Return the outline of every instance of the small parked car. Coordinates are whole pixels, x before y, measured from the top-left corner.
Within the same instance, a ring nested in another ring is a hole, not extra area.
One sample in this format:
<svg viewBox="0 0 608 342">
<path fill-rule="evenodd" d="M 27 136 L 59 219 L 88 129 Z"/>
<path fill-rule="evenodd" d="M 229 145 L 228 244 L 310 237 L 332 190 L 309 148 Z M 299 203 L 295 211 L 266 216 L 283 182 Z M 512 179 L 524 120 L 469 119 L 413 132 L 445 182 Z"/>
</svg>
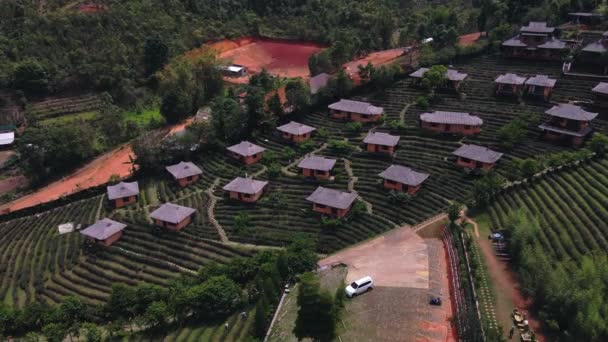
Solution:
<svg viewBox="0 0 608 342">
<path fill-rule="evenodd" d="M 366 292 L 372 289 L 374 284 L 372 279 L 369 275 L 365 277 L 360 279 L 353 282 L 348 286 L 346 287 L 345 291 L 347 297 L 351 298 L 358 295 Z"/>
</svg>

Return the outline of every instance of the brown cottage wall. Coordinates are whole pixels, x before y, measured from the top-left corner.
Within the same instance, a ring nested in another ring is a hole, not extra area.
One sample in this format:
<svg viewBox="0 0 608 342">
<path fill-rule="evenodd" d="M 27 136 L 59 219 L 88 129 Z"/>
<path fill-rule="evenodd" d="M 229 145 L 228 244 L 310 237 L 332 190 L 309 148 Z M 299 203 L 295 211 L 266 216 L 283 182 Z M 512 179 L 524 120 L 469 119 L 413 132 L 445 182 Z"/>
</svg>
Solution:
<svg viewBox="0 0 608 342">
<path fill-rule="evenodd" d="M 379 120 L 381 116 L 382 115 L 364 115 L 356 113 L 350 113 L 350 118 L 352 121 L 365 123 L 370 122 L 375 122 Z"/>
<path fill-rule="evenodd" d="M 159 226 L 164 227 L 171 230 L 178 231 L 182 229 L 189 224 L 192 220 L 192 216 L 189 216 L 177 224 L 176 225 L 171 223 L 162 221 L 157 219 L 155 219 L 155 224 Z"/>
<path fill-rule="evenodd" d="M 115 209 L 116 208 L 121 208 L 125 206 L 136 202 L 137 200 L 137 196 L 129 196 L 131 197 L 119 198 L 114 200 Z"/>
<path fill-rule="evenodd" d="M 464 160 L 463 158 L 459 157 L 457 158 L 456 164 L 462 167 L 472 169 L 480 169 L 489 170 L 493 168 L 495 164 L 491 164 L 479 162 L 472 160 Z"/>
<path fill-rule="evenodd" d="M 192 176 L 190 180 L 189 180 L 186 178 L 177 179 L 177 182 L 180 187 L 185 187 L 199 180 L 199 175 L 194 175 L 196 176 Z"/>
<path fill-rule="evenodd" d="M 386 146 L 371 144 L 367 144 L 366 149 L 369 152 L 375 152 L 380 153 L 393 154 L 394 152 L 394 146 Z"/>
<path fill-rule="evenodd" d="M 449 125 L 449 130 L 446 130 L 446 124 L 438 124 L 434 127 L 432 123 L 421 121 L 421 127 L 428 130 L 441 133 L 456 133 L 466 135 L 477 134 L 481 132 L 481 126 L 468 126 L 468 128 L 464 125 Z"/>
<path fill-rule="evenodd" d="M 302 174 L 306 177 L 314 177 L 318 179 L 329 179 L 331 176 L 331 172 L 324 172 L 310 169 L 302 168 Z"/>
<path fill-rule="evenodd" d="M 109 247 L 110 246 L 121 238 L 123 234 L 123 232 L 122 230 L 112 235 L 111 236 L 104 240 L 100 240 L 99 243 L 107 247 Z"/>
<path fill-rule="evenodd" d="M 258 153 L 258 154 L 251 156 L 244 157 L 241 159 L 244 163 L 248 165 L 251 164 L 258 162 L 262 157 L 262 153 Z"/>
<path fill-rule="evenodd" d="M 261 191 L 253 195 L 249 196 L 245 194 L 237 192 L 231 191 L 229 193 L 229 197 L 234 200 L 239 200 L 239 201 L 252 203 L 258 201 L 261 196 L 262 196 L 263 192 L 264 191 Z"/>
<path fill-rule="evenodd" d="M 412 195 L 416 193 L 420 190 L 421 186 L 422 185 L 414 186 L 407 186 L 401 183 L 397 182 L 392 182 L 392 183 L 385 179 L 384 182 L 384 187 L 387 189 L 399 191 L 403 191 L 407 192 Z"/>
<path fill-rule="evenodd" d="M 320 207 L 315 203 L 313 203 L 313 211 L 326 215 L 329 215 L 339 217 L 343 217 L 347 215 L 349 210 L 350 210 L 350 207 L 346 209 L 338 209 L 326 206 L 324 207 Z"/>
<path fill-rule="evenodd" d="M 308 140 L 311 136 L 311 133 L 308 133 L 300 135 L 295 135 L 288 133 L 283 133 L 282 137 L 287 140 L 289 140 L 298 143 Z"/>
</svg>

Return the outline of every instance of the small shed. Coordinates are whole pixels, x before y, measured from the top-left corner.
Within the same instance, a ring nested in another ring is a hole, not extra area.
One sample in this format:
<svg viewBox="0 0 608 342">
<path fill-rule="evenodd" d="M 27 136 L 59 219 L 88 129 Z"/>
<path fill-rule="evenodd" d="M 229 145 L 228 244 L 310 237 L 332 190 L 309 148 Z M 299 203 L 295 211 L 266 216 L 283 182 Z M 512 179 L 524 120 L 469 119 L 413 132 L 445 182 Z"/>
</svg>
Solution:
<svg viewBox="0 0 608 342">
<path fill-rule="evenodd" d="M 247 69 L 245 66 L 236 64 L 231 64 L 233 65 L 226 66 L 224 70 L 224 74 L 225 76 L 234 77 L 242 77 L 247 75 Z"/>
<path fill-rule="evenodd" d="M 608 82 L 599 82 L 593 89 L 592 87 L 592 92 L 598 101 L 603 103 L 604 104 L 608 104 Z"/>
<path fill-rule="evenodd" d="M 370 131 L 363 141 L 366 146 L 366 150 L 369 152 L 375 152 L 384 153 L 392 155 L 401 137 L 397 136 L 391 135 L 387 133 L 381 132 Z"/>
<path fill-rule="evenodd" d="M 577 105 L 561 103 L 544 112 L 549 116 L 549 119 L 538 127 L 543 131 L 543 136 L 546 140 L 557 141 L 555 140 L 565 141 L 575 146 L 581 146 L 585 138 L 592 132 L 591 121 L 597 117 L 598 113 L 589 112 Z"/>
<path fill-rule="evenodd" d="M 277 129 L 282 133 L 282 137 L 287 140 L 298 143 L 302 142 L 309 139 L 312 135 L 312 132 L 317 129 L 294 121 L 290 121 L 290 122 L 284 125 L 277 127 Z"/>
<path fill-rule="evenodd" d="M 421 114 L 420 117 L 420 124 L 421 128 L 438 133 L 444 133 L 470 135 L 480 133 L 483 121 L 480 117 L 471 115 L 469 113 L 459 112 L 435 111 Z"/>
<path fill-rule="evenodd" d="M 202 170 L 198 166 L 191 162 L 183 162 L 183 161 L 177 164 L 168 166 L 167 165 L 166 169 L 173 177 L 176 180 L 180 187 L 185 187 L 197 181 L 202 173 Z"/>
<path fill-rule="evenodd" d="M 262 157 L 263 152 L 267 149 L 247 141 L 243 141 L 238 144 L 231 146 L 227 148 L 228 150 L 234 158 L 246 164 L 252 164 L 258 162 Z"/>
<path fill-rule="evenodd" d="M 329 179 L 331 176 L 331 171 L 336 163 L 335 159 L 326 158 L 321 156 L 307 156 L 298 164 L 298 168 L 302 169 L 302 174 L 307 177 L 313 177 L 319 179 Z"/>
<path fill-rule="evenodd" d="M 352 100 L 342 99 L 338 102 L 333 103 L 328 106 L 333 118 L 349 120 L 360 122 L 374 122 L 379 120 L 382 116 L 384 111 L 382 107 L 373 106 L 371 103 Z"/>
<path fill-rule="evenodd" d="M 323 88 L 327 86 L 331 77 L 328 73 L 322 73 L 317 75 L 310 78 L 309 82 L 309 86 L 311 95 L 315 95 L 320 92 Z"/>
<path fill-rule="evenodd" d="M 107 186 L 107 191 L 108 199 L 114 203 L 115 208 L 120 208 L 125 206 L 136 202 L 138 198 L 139 193 L 139 189 L 138 182 L 136 181 L 134 182 L 121 182 L 115 185 Z"/>
<path fill-rule="evenodd" d="M 452 153 L 457 157 L 456 164 L 464 168 L 471 169 L 478 169 L 489 170 L 493 168 L 498 160 L 503 156 L 503 153 L 497 152 L 482 146 L 470 144 L 464 144 Z"/>
<path fill-rule="evenodd" d="M 117 241 L 122 237 L 123 231 L 127 225 L 107 218 L 103 219 L 98 221 L 92 225 L 80 231 L 81 234 L 85 236 L 87 240 L 104 246 L 108 247 Z"/>
<path fill-rule="evenodd" d="M 522 93 L 524 85 L 526 78 L 512 73 L 505 73 L 507 74 L 500 75 L 495 79 L 496 89 L 496 95 L 513 95 L 518 96 Z"/>
<path fill-rule="evenodd" d="M 415 171 L 408 167 L 397 165 L 391 165 L 386 170 L 379 174 L 380 177 L 384 179 L 383 186 L 388 189 L 406 192 L 413 195 L 419 191 L 423 182 L 429 177 L 429 174 Z"/>
<path fill-rule="evenodd" d="M 335 216 L 339 217 L 343 217 L 347 215 L 357 197 L 357 194 L 350 192 L 344 192 L 319 186 L 306 200 L 313 203 L 313 211 L 318 212 L 322 214 Z"/>
<path fill-rule="evenodd" d="M 15 134 L 16 126 L 14 125 L 0 125 L 0 149 L 9 147 L 14 143 L 15 139 Z"/>
<path fill-rule="evenodd" d="M 552 91 L 555 86 L 557 80 L 550 78 L 546 75 L 538 75 L 529 78 L 525 82 L 525 89 L 527 94 L 529 95 L 542 97 L 546 100 L 548 100 Z"/>
<path fill-rule="evenodd" d="M 228 193 L 230 199 L 238 200 L 245 202 L 256 202 L 262 195 L 268 183 L 267 181 L 254 180 L 254 179 L 247 177 L 237 177 L 229 183 L 222 188 Z"/>
<path fill-rule="evenodd" d="M 155 224 L 159 226 L 164 227 L 171 230 L 178 231 L 182 229 L 192 221 L 192 217 L 196 211 L 195 209 L 171 203 L 165 203 L 151 213 L 149 217 L 153 219 Z"/>
</svg>

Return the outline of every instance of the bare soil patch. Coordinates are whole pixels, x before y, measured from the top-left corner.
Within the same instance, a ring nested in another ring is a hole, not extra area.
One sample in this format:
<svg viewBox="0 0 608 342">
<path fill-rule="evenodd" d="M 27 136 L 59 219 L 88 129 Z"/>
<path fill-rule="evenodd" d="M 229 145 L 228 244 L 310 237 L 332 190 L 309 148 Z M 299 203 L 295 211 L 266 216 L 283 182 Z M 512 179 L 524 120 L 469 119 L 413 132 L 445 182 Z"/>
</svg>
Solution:
<svg viewBox="0 0 608 342">
<path fill-rule="evenodd" d="M 360 78 L 358 74 L 358 65 L 364 66 L 371 62 L 375 67 L 387 64 L 393 61 L 399 57 L 405 54 L 406 48 L 396 48 L 394 49 L 374 52 L 367 55 L 358 59 L 354 60 L 344 64 L 343 67 L 345 71 L 353 80 L 357 85 L 361 82 Z"/>
</svg>

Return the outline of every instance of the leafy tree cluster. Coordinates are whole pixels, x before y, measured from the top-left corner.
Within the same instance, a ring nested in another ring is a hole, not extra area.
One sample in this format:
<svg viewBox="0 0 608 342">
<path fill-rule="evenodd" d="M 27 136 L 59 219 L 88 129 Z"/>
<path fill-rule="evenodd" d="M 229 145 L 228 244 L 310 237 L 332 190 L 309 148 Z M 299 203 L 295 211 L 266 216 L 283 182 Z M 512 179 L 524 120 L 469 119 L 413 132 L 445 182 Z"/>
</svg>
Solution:
<svg viewBox="0 0 608 342">
<path fill-rule="evenodd" d="M 594 253 L 582 256 L 577 260 L 554 260 L 545 251 L 538 238 L 541 228 L 537 218 L 526 211 L 520 210 L 509 214 L 504 227 L 510 236 L 510 248 L 523 284 L 522 288 L 535 298 L 535 303 L 540 309 L 540 315 L 547 323 L 549 327 L 559 335 L 560 340 L 569 341 L 602 341 L 608 339 L 608 327 L 606 318 L 608 314 L 606 299 L 608 295 L 608 282 L 605 275 L 608 270 L 608 259 L 604 253 Z"/>
<path fill-rule="evenodd" d="M 330 292 L 321 290 L 320 283 L 318 277 L 312 273 L 306 273 L 300 277 L 300 286 L 297 299 L 298 308 L 298 313 L 293 331 L 295 335 L 298 339 L 311 338 L 317 341 L 331 341 L 335 338 L 336 332 L 336 325 L 340 309 L 343 304 L 343 300 L 344 292 L 337 292 L 335 299 Z"/>
<path fill-rule="evenodd" d="M 505 183 L 505 179 L 500 175 L 491 171 L 483 175 L 483 177 L 475 181 L 473 185 L 473 195 L 475 202 L 476 206 L 481 208 L 485 207 L 493 202 L 496 197 L 503 188 Z"/>
<path fill-rule="evenodd" d="M 497 137 L 500 145 L 506 150 L 510 150 L 525 139 L 528 131 L 528 127 L 538 124 L 540 120 L 540 116 L 536 114 L 528 113 L 518 115 L 518 116 L 510 122 L 499 129 L 497 133 Z"/>
<path fill-rule="evenodd" d="M 538 157 L 522 159 L 516 158 L 504 164 L 505 176 L 512 181 L 519 180 L 523 178 L 528 178 L 547 168 L 563 166 L 564 165 L 583 160 L 592 156 L 591 149 L 584 148 L 577 151 L 564 151 Z"/>
</svg>

